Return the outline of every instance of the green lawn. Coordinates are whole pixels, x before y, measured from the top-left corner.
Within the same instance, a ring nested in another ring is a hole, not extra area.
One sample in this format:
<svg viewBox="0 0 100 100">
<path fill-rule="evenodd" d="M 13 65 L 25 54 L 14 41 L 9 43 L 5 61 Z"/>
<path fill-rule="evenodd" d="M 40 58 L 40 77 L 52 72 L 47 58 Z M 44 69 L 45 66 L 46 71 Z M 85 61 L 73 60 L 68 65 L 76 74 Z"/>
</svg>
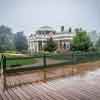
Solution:
<svg viewBox="0 0 100 100">
<path fill-rule="evenodd" d="M 46 53 L 46 58 L 49 58 L 53 60 L 53 59 L 56 60 L 60 60 L 58 61 L 62 60 L 67 62 L 68 61 L 74 62 L 73 61 L 76 63 L 84 62 L 96 60 L 100 59 L 100 53 L 96 52 L 98 53 L 94 52 L 90 53 L 92 52 L 86 52 L 88 53 L 73 53 L 74 55 L 74 57 L 71 53 L 67 54 L 60 54 L 50 53 Z M 28 55 L 18 54 L 14 54 L 7 53 L 3 54 L 7 57 L 7 67 L 17 67 L 23 65 L 28 65 L 33 64 L 38 62 L 37 58 L 38 58 L 41 59 L 39 58 L 43 59 L 43 57 L 44 53 L 38 53 L 33 55 L 33 57 L 27 56 Z"/>
<path fill-rule="evenodd" d="M 26 65 L 33 64 L 37 61 L 36 60 L 32 58 L 25 59 L 21 58 L 22 59 L 8 59 L 6 63 L 7 63 L 7 67 L 17 67 L 22 65 Z"/>
<path fill-rule="evenodd" d="M 36 59 L 23 54 L 19 54 L 9 53 L 2 53 L 4 55 L 5 55 L 7 60 L 6 61 L 7 67 L 17 67 L 22 65 L 26 65 L 33 64 L 36 62 Z M 1 56 L 1 53 L 0 54 Z"/>
</svg>

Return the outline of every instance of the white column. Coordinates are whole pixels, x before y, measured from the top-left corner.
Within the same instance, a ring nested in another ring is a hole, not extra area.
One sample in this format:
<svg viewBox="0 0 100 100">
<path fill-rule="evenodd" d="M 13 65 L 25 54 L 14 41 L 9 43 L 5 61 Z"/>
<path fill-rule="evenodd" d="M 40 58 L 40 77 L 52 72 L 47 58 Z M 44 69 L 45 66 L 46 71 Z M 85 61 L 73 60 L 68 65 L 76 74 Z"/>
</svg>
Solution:
<svg viewBox="0 0 100 100">
<path fill-rule="evenodd" d="M 32 44 L 32 40 L 30 43 L 31 55 L 32 53 L 32 47 L 33 49 Z"/>
<path fill-rule="evenodd" d="M 32 41 L 30 41 L 30 51 L 32 55 L 34 51 L 34 42 Z"/>
<path fill-rule="evenodd" d="M 36 41 L 34 41 L 34 51 L 35 53 L 37 48 L 36 45 Z"/>
<path fill-rule="evenodd" d="M 38 48 L 39 45 L 37 40 L 36 46 L 36 50 L 37 48 L 36 52 L 39 52 L 39 46 Z"/>
<path fill-rule="evenodd" d="M 32 44 L 32 52 L 36 51 L 35 50 L 35 41 L 33 41 Z"/>
</svg>

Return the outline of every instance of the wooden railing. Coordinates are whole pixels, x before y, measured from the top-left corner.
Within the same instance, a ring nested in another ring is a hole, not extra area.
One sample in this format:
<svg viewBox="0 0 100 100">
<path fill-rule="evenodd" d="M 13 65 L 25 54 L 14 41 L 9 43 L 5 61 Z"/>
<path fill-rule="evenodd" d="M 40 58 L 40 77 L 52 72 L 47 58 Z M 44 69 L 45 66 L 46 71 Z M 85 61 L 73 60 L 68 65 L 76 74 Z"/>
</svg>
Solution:
<svg viewBox="0 0 100 100">
<path fill-rule="evenodd" d="M 92 61 L 99 60 L 100 58 L 100 53 L 96 52 L 93 53 L 93 52 L 89 53 L 82 53 L 84 54 L 80 53 L 74 53 L 62 55 L 63 54 L 59 55 L 61 54 L 57 55 L 47 55 L 45 54 L 41 56 L 42 62 L 43 60 L 43 65 L 38 65 L 35 67 L 33 67 L 34 63 L 32 66 L 28 66 L 27 64 L 27 67 L 22 67 L 10 68 L 6 68 L 8 67 L 6 62 L 7 62 L 8 59 L 10 60 L 14 59 L 12 58 L 7 58 L 5 55 L 1 55 L 1 62 L 0 60 L 1 64 L 0 64 L 1 66 L 1 78 L 2 82 L 1 80 L 2 84 L 1 82 L 2 86 L 2 90 L 5 91 L 7 87 L 7 83 L 6 78 L 8 73 L 11 73 L 20 72 L 32 70 L 39 69 L 43 71 L 43 80 L 46 81 L 47 79 L 47 75 L 46 68 L 53 67 L 57 66 L 58 68 L 58 64 L 61 68 L 61 66 L 67 64 L 65 65 L 73 64 L 84 63 L 82 62 Z M 58 62 L 61 60 L 63 62 L 58 63 L 49 64 L 48 65 L 47 59 L 50 58 L 48 59 L 58 60 Z M 72 66 L 72 74 L 74 69 Z M 20 58 L 21 59 L 29 59 L 27 58 Z M 30 58 L 36 58 L 36 56 L 34 57 L 34 56 Z M 15 59 L 20 59 L 18 58 L 14 58 Z M 38 57 L 39 59 L 39 56 Z"/>
<path fill-rule="evenodd" d="M 6 56 L 2 55 L 1 54 L 1 59 L 0 63 L 1 67 L 1 85 L 3 86 L 1 86 L 3 91 L 5 91 L 6 87 Z"/>
</svg>

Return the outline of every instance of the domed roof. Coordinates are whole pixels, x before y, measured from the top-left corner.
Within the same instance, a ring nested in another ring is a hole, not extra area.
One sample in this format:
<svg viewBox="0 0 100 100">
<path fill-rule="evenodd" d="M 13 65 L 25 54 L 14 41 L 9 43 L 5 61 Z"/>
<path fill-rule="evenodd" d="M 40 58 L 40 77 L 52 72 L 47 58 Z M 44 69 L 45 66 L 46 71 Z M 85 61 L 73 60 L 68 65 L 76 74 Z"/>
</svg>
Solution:
<svg viewBox="0 0 100 100">
<path fill-rule="evenodd" d="M 40 27 L 37 31 L 55 31 L 52 27 L 48 26 L 44 26 Z"/>
</svg>

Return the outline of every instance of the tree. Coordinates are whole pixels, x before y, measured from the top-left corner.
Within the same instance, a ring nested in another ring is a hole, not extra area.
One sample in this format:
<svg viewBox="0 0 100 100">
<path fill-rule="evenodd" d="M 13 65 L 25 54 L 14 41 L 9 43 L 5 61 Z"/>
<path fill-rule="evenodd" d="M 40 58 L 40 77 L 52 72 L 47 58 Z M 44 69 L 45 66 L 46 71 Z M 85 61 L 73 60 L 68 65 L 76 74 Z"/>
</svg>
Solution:
<svg viewBox="0 0 100 100">
<path fill-rule="evenodd" d="M 86 51 L 89 50 L 89 49 L 92 45 L 92 43 L 88 35 L 87 36 L 87 32 L 83 31 L 85 32 L 78 32 L 74 38 L 73 37 L 72 46 L 72 50 L 82 51 Z"/>
<path fill-rule="evenodd" d="M 0 52 L 4 52 L 8 50 L 13 50 L 14 48 L 14 35 L 9 27 L 2 25 L 0 27 Z"/>
<path fill-rule="evenodd" d="M 57 45 L 53 40 L 51 37 L 49 40 L 48 38 L 46 45 L 44 47 L 44 51 L 47 51 L 52 52 L 56 50 L 57 49 Z"/>
<path fill-rule="evenodd" d="M 100 36 L 96 42 L 95 47 L 100 50 Z"/>
<path fill-rule="evenodd" d="M 23 50 L 27 50 L 28 48 L 28 44 L 26 36 L 25 37 L 24 32 L 17 32 L 15 35 L 15 44 L 16 50 L 22 52 Z"/>
</svg>

